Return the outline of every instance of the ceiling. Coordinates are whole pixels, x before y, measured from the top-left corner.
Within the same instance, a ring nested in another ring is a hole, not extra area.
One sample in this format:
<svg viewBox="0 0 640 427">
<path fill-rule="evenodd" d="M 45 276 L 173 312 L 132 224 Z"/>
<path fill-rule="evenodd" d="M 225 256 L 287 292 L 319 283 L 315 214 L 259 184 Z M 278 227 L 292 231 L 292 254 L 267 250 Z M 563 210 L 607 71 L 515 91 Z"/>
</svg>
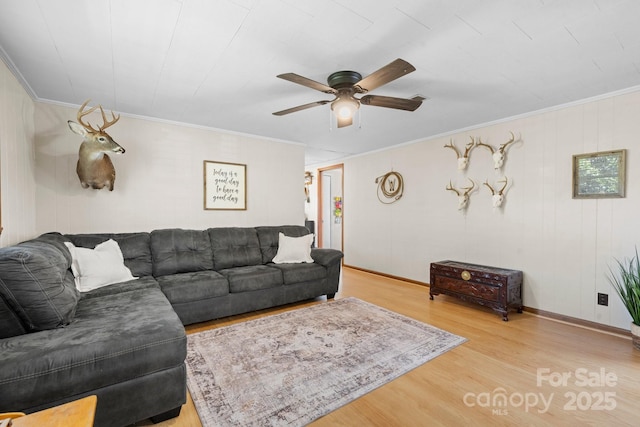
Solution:
<svg viewBox="0 0 640 427">
<path fill-rule="evenodd" d="M 197 125 L 305 144 L 306 164 L 320 163 L 412 141 L 640 85 L 640 1 L 634 0 L 344 0 L 0 0 L 0 54 L 35 100 L 78 105 L 88 98 L 119 113 Z M 365 76 L 398 58 L 409 61 L 417 70 L 371 92 L 371 94 L 408 98 L 418 95 L 428 98 L 414 113 L 364 105 L 352 126 L 339 129 L 331 119 L 329 104 L 279 117 L 272 112 L 320 100 L 330 100 L 334 97 L 275 77 L 288 71 L 324 83 L 333 71 L 354 70 Z"/>
</svg>

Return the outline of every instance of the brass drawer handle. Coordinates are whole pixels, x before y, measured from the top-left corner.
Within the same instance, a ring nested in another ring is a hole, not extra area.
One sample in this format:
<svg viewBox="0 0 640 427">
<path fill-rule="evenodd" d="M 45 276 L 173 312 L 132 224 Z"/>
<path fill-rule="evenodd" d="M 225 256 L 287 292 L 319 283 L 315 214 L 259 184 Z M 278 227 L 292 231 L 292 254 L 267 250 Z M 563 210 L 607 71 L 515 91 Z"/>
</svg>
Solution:
<svg viewBox="0 0 640 427">
<path fill-rule="evenodd" d="M 461 276 L 462 279 L 466 281 L 468 281 L 471 277 L 471 275 L 468 270 L 467 272 L 466 270 L 464 271 L 462 271 Z"/>
</svg>

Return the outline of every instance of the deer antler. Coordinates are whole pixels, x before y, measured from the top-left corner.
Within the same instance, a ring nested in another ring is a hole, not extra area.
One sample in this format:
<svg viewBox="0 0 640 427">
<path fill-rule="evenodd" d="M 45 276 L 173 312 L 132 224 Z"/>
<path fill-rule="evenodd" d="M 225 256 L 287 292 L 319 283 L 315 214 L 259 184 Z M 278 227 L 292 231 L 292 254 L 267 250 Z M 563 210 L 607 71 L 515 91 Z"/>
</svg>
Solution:
<svg viewBox="0 0 640 427">
<path fill-rule="evenodd" d="M 468 195 L 475 187 L 475 182 L 469 178 L 468 178 L 471 183 L 471 187 L 464 187 L 462 188 L 466 190 L 463 195 Z"/>
<path fill-rule="evenodd" d="M 86 123 L 82 121 L 82 117 L 86 116 L 94 111 L 99 107 L 95 106 L 86 111 L 83 111 L 84 109 L 90 101 L 90 99 L 87 99 L 82 105 L 78 111 L 77 116 L 78 123 L 84 127 L 85 129 L 95 133 L 99 131 L 95 129 L 88 123 Z"/>
<path fill-rule="evenodd" d="M 488 179 L 482 184 L 486 186 L 490 189 L 490 190 L 493 196 L 494 195 L 496 194 L 494 188 L 488 183 Z"/>
<path fill-rule="evenodd" d="M 501 189 L 496 192 L 492 186 L 488 183 L 488 180 L 484 183 L 490 190 L 492 194 L 493 195 L 497 195 L 495 194 L 502 195 L 508 183 L 508 180 L 506 176 L 504 178 L 504 184 Z"/>
<path fill-rule="evenodd" d="M 499 189 L 498 194 L 502 195 L 507 186 L 508 182 L 508 180 L 506 176 L 504 178 L 504 184 L 500 190 Z"/>
<path fill-rule="evenodd" d="M 446 188 L 446 190 L 454 191 L 459 197 L 460 195 L 460 193 L 456 188 L 452 187 L 452 185 L 451 180 L 449 184 Z"/>
<path fill-rule="evenodd" d="M 511 136 L 511 139 L 505 143 L 500 145 L 499 150 L 499 152 L 504 153 L 506 147 L 515 141 L 515 137 L 513 133 L 514 132 L 510 132 Z"/>
<path fill-rule="evenodd" d="M 105 113 L 101 105 L 99 105 L 99 106 L 103 120 L 103 124 L 100 128 L 100 132 L 114 124 L 119 120 L 120 116 L 121 115 L 116 116 L 111 110 L 112 119 L 114 120 L 108 121 L 105 115 Z"/>
<path fill-rule="evenodd" d="M 456 154 L 457 158 L 461 158 L 459 150 L 454 146 L 452 140 L 450 140 L 450 143 L 443 146 L 446 148 L 450 148 L 454 150 Z"/>
<path fill-rule="evenodd" d="M 473 137 L 474 136 L 470 136 L 471 142 L 465 145 L 465 152 L 463 157 L 468 158 L 469 156 L 470 151 L 475 147 L 476 143 Z"/>
<path fill-rule="evenodd" d="M 478 142 L 475 144 L 478 146 L 483 146 L 490 150 L 490 151 L 493 155 L 494 151 L 495 151 L 493 147 L 487 144 L 481 142 L 481 138 L 478 138 Z"/>
<path fill-rule="evenodd" d="M 87 105 L 91 101 L 88 98 L 82 105 L 78 111 L 77 116 L 78 123 L 82 125 L 86 129 L 94 133 L 103 131 L 114 124 L 119 120 L 120 116 L 116 116 L 111 110 L 112 119 L 114 120 L 109 121 L 106 117 L 105 113 L 101 105 L 99 105 L 92 107 L 86 111 L 83 111 Z M 87 115 L 99 108 L 103 119 L 103 125 L 96 129 L 91 126 L 88 122 L 83 122 L 82 118 Z"/>
</svg>

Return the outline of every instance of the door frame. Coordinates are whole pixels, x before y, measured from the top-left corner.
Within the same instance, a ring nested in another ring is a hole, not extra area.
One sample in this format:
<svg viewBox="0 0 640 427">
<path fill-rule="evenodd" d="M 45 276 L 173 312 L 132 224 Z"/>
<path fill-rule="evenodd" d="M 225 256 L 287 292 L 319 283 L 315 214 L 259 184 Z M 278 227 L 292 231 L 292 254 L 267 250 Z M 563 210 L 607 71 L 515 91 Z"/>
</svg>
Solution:
<svg viewBox="0 0 640 427">
<path fill-rule="evenodd" d="M 344 252 L 344 222 L 345 218 L 344 207 L 344 164 L 342 163 L 317 169 L 318 177 L 317 181 L 318 185 L 317 193 L 318 199 L 318 212 L 317 216 L 318 220 L 318 225 L 317 229 L 318 233 L 317 239 L 318 247 L 321 247 L 323 241 L 322 237 L 323 229 L 322 225 L 323 223 L 323 213 L 322 182 L 322 172 L 339 169 L 341 172 L 341 179 L 340 185 L 343 202 L 341 224 L 341 251 Z"/>
</svg>

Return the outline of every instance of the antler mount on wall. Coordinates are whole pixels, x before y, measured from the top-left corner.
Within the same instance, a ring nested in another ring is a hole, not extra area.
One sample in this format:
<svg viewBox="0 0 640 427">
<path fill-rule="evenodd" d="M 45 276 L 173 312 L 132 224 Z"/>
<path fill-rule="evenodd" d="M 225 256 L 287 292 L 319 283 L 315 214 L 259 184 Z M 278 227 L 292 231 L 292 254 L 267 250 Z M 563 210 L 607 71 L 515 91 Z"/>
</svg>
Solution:
<svg viewBox="0 0 640 427">
<path fill-rule="evenodd" d="M 83 141 L 80 146 L 76 171 L 83 188 L 101 189 L 105 187 L 113 191 L 116 174 L 112 161 L 107 153 L 114 153 L 123 154 L 126 150 L 117 143 L 113 139 L 105 130 L 116 123 L 120 117 L 111 112 L 111 120 L 108 119 L 101 105 L 97 105 L 85 110 L 90 100 L 86 100 L 79 109 L 77 113 L 77 123 L 69 119 L 68 126 L 73 132 L 83 137 Z M 82 119 L 99 108 L 104 123 L 96 129 L 90 123 Z"/>
<path fill-rule="evenodd" d="M 496 189 L 490 184 L 489 184 L 488 180 L 484 182 L 484 185 L 488 187 L 491 192 L 492 196 L 492 204 L 495 209 L 501 207 L 504 200 L 505 194 L 505 190 L 508 184 L 508 180 L 505 175 L 502 180 L 498 181 L 503 184 L 500 189 Z"/>
<path fill-rule="evenodd" d="M 513 133 L 514 132 L 510 132 L 511 138 L 506 142 L 502 144 L 496 149 L 490 145 L 482 142 L 479 138 L 476 146 L 483 146 L 488 149 L 491 153 L 494 163 L 494 169 L 498 169 L 502 168 L 505 160 L 506 152 L 506 148 L 511 144 L 515 142 L 515 137 Z"/>
<path fill-rule="evenodd" d="M 448 187 L 447 185 L 446 190 L 453 191 L 457 195 L 458 199 L 458 210 L 465 210 L 468 206 L 469 198 L 471 193 L 475 188 L 475 182 L 469 178 L 467 179 L 471 182 L 471 186 L 464 187 L 460 188 L 462 189 L 454 188 L 450 180 Z"/>
<path fill-rule="evenodd" d="M 513 132 L 510 132 L 510 139 L 496 148 L 487 143 L 483 143 L 480 137 L 475 138 L 471 136 L 471 141 L 466 144 L 464 154 L 455 146 L 452 138 L 449 144 L 445 144 L 443 148 L 449 148 L 453 150 L 458 158 L 458 171 L 465 171 L 469 163 L 470 152 L 475 147 L 482 146 L 489 150 L 492 156 L 494 171 L 498 172 L 503 168 L 506 158 L 506 149 L 517 140 Z M 509 180 L 505 175 L 496 182 L 502 184 L 501 188 L 495 187 L 490 184 L 487 179 L 483 184 L 490 190 L 492 197 L 492 204 L 494 208 L 499 208 L 503 205 Z M 463 210 L 467 208 L 470 196 L 476 184 L 470 178 L 466 178 L 473 184 L 471 186 L 460 189 L 454 188 L 450 180 L 446 190 L 455 192 L 458 197 L 458 209 Z M 522 141 L 520 136 L 517 141 Z"/>
<path fill-rule="evenodd" d="M 461 154 L 457 147 L 454 144 L 452 138 L 449 144 L 445 144 L 444 148 L 451 148 L 455 153 L 457 157 L 457 164 L 459 170 L 464 170 L 468 167 L 469 157 L 471 150 L 477 145 L 474 139 L 471 135 L 470 139 L 472 140 L 465 146 L 464 154 Z"/>
</svg>

